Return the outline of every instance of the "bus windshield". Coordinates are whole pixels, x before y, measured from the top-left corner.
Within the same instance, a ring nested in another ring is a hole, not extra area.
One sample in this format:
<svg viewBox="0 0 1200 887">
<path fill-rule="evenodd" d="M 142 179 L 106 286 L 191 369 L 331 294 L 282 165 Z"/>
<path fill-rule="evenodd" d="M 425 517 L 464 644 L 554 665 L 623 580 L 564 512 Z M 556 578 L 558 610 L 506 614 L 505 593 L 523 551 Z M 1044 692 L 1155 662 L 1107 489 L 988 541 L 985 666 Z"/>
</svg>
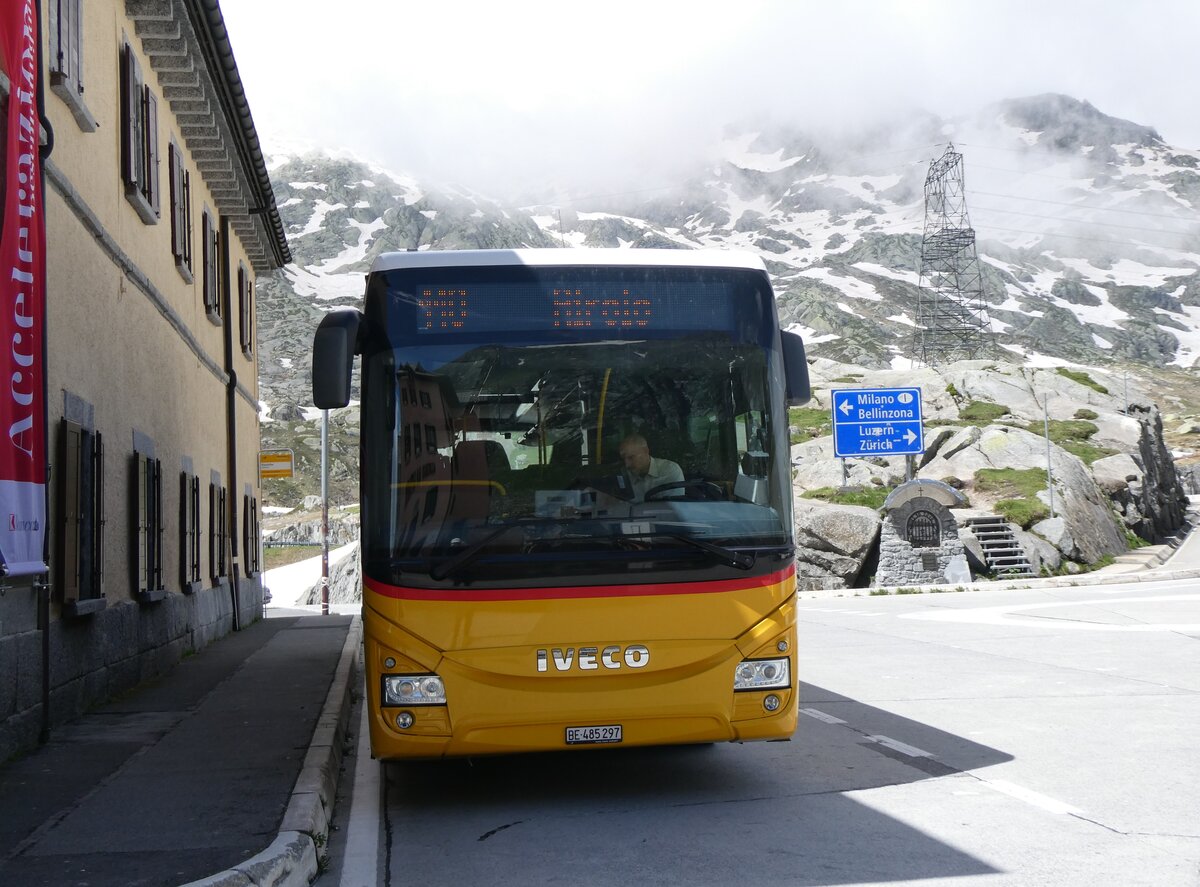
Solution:
<svg viewBox="0 0 1200 887">
<path fill-rule="evenodd" d="M 362 419 L 364 568 L 375 579 L 412 586 L 438 587 L 662 582 L 665 571 L 678 580 L 778 569 L 779 558 L 791 555 L 790 490 L 786 415 L 773 414 L 770 404 L 782 402 L 778 338 L 766 275 L 745 269 L 628 267 L 510 267 L 492 268 L 418 268 L 377 272 L 367 284 L 371 339 L 364 346 Z"/>
</svg>

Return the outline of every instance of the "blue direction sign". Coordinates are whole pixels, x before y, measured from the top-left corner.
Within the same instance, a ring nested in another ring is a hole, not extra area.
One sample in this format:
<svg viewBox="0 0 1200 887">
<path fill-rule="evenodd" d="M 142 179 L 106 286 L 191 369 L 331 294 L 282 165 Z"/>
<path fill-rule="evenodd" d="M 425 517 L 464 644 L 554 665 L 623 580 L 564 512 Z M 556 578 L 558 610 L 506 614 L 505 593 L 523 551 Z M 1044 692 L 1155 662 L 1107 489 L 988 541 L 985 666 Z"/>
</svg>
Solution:
<svg viewBox="0 0 1200 887">
<path fill-rule="evenodd" d="M 835 450 L 835 457 L 889 456 L 918 454 L 924 451 L 921 418 L 920 388 L 896 388 L 892 389 L 839 389 L 831 391 Z"/>
</svg>

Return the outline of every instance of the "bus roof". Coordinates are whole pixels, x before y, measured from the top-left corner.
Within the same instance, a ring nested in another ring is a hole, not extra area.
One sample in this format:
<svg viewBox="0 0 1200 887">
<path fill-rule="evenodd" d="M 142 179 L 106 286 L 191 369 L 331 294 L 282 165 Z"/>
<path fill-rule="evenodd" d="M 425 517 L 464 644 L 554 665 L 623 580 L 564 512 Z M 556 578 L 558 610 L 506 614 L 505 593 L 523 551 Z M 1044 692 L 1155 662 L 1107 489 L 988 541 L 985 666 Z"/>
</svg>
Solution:
<svg viewBox="0 0 1200 887">
<path fill-rule="evenodd" d="M 744 251 L 673 249 L 588 248 L 539 248 L 535 249 L 451 250 L 426 250 L 383 253 L 376 258 L 371 269 L 372 273 L 405 268 L 431 268 L 509 266 L 517 265 L 555 267 L 570 266 L 628 266 L 715 267 L 765 271 L 764 263 L 758 255 Z"/>
</svg>

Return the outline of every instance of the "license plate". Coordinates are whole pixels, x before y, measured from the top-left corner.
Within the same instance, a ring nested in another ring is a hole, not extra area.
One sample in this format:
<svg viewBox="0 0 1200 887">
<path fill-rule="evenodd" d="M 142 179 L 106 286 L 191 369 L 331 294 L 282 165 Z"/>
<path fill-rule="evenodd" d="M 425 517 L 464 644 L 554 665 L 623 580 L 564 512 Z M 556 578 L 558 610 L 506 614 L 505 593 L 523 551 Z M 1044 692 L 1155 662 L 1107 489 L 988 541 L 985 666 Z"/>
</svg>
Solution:
<svg viewBox="0 0 1200 887">
<path fill-rule="evenodd" d="M 566 728 L 566 744 L 591 744 L 618 743 L 622 741 L 622 725 L 602 725 L 598 726 L 583 726 Z"/>
</svg>

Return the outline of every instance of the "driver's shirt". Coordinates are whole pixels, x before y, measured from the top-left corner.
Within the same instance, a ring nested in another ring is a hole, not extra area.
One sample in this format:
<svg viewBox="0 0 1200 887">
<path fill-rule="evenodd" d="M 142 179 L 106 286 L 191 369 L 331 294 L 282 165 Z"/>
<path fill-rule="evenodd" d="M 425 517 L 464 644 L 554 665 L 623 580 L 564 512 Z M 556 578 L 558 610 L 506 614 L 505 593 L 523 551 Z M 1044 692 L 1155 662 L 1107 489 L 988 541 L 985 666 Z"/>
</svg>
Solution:
<svg viewBox="0 0 1200 887">
<path fill-rule="evenodd" d="M 681 467 L 676 463 L 670 460 L 651 457 L 648 471 L 646 475 L 640 477 L 630 472 L 629 477 L 633 494 L 633 500 L 638 502 L 643 501 L 646 493 L 659 485 L 682 482 L 684 477 Z M 678 488 L 668 491 L 664 491 L 661 495 L 666 498 L 682 495 L 682 490 Z"/>
</svg>

